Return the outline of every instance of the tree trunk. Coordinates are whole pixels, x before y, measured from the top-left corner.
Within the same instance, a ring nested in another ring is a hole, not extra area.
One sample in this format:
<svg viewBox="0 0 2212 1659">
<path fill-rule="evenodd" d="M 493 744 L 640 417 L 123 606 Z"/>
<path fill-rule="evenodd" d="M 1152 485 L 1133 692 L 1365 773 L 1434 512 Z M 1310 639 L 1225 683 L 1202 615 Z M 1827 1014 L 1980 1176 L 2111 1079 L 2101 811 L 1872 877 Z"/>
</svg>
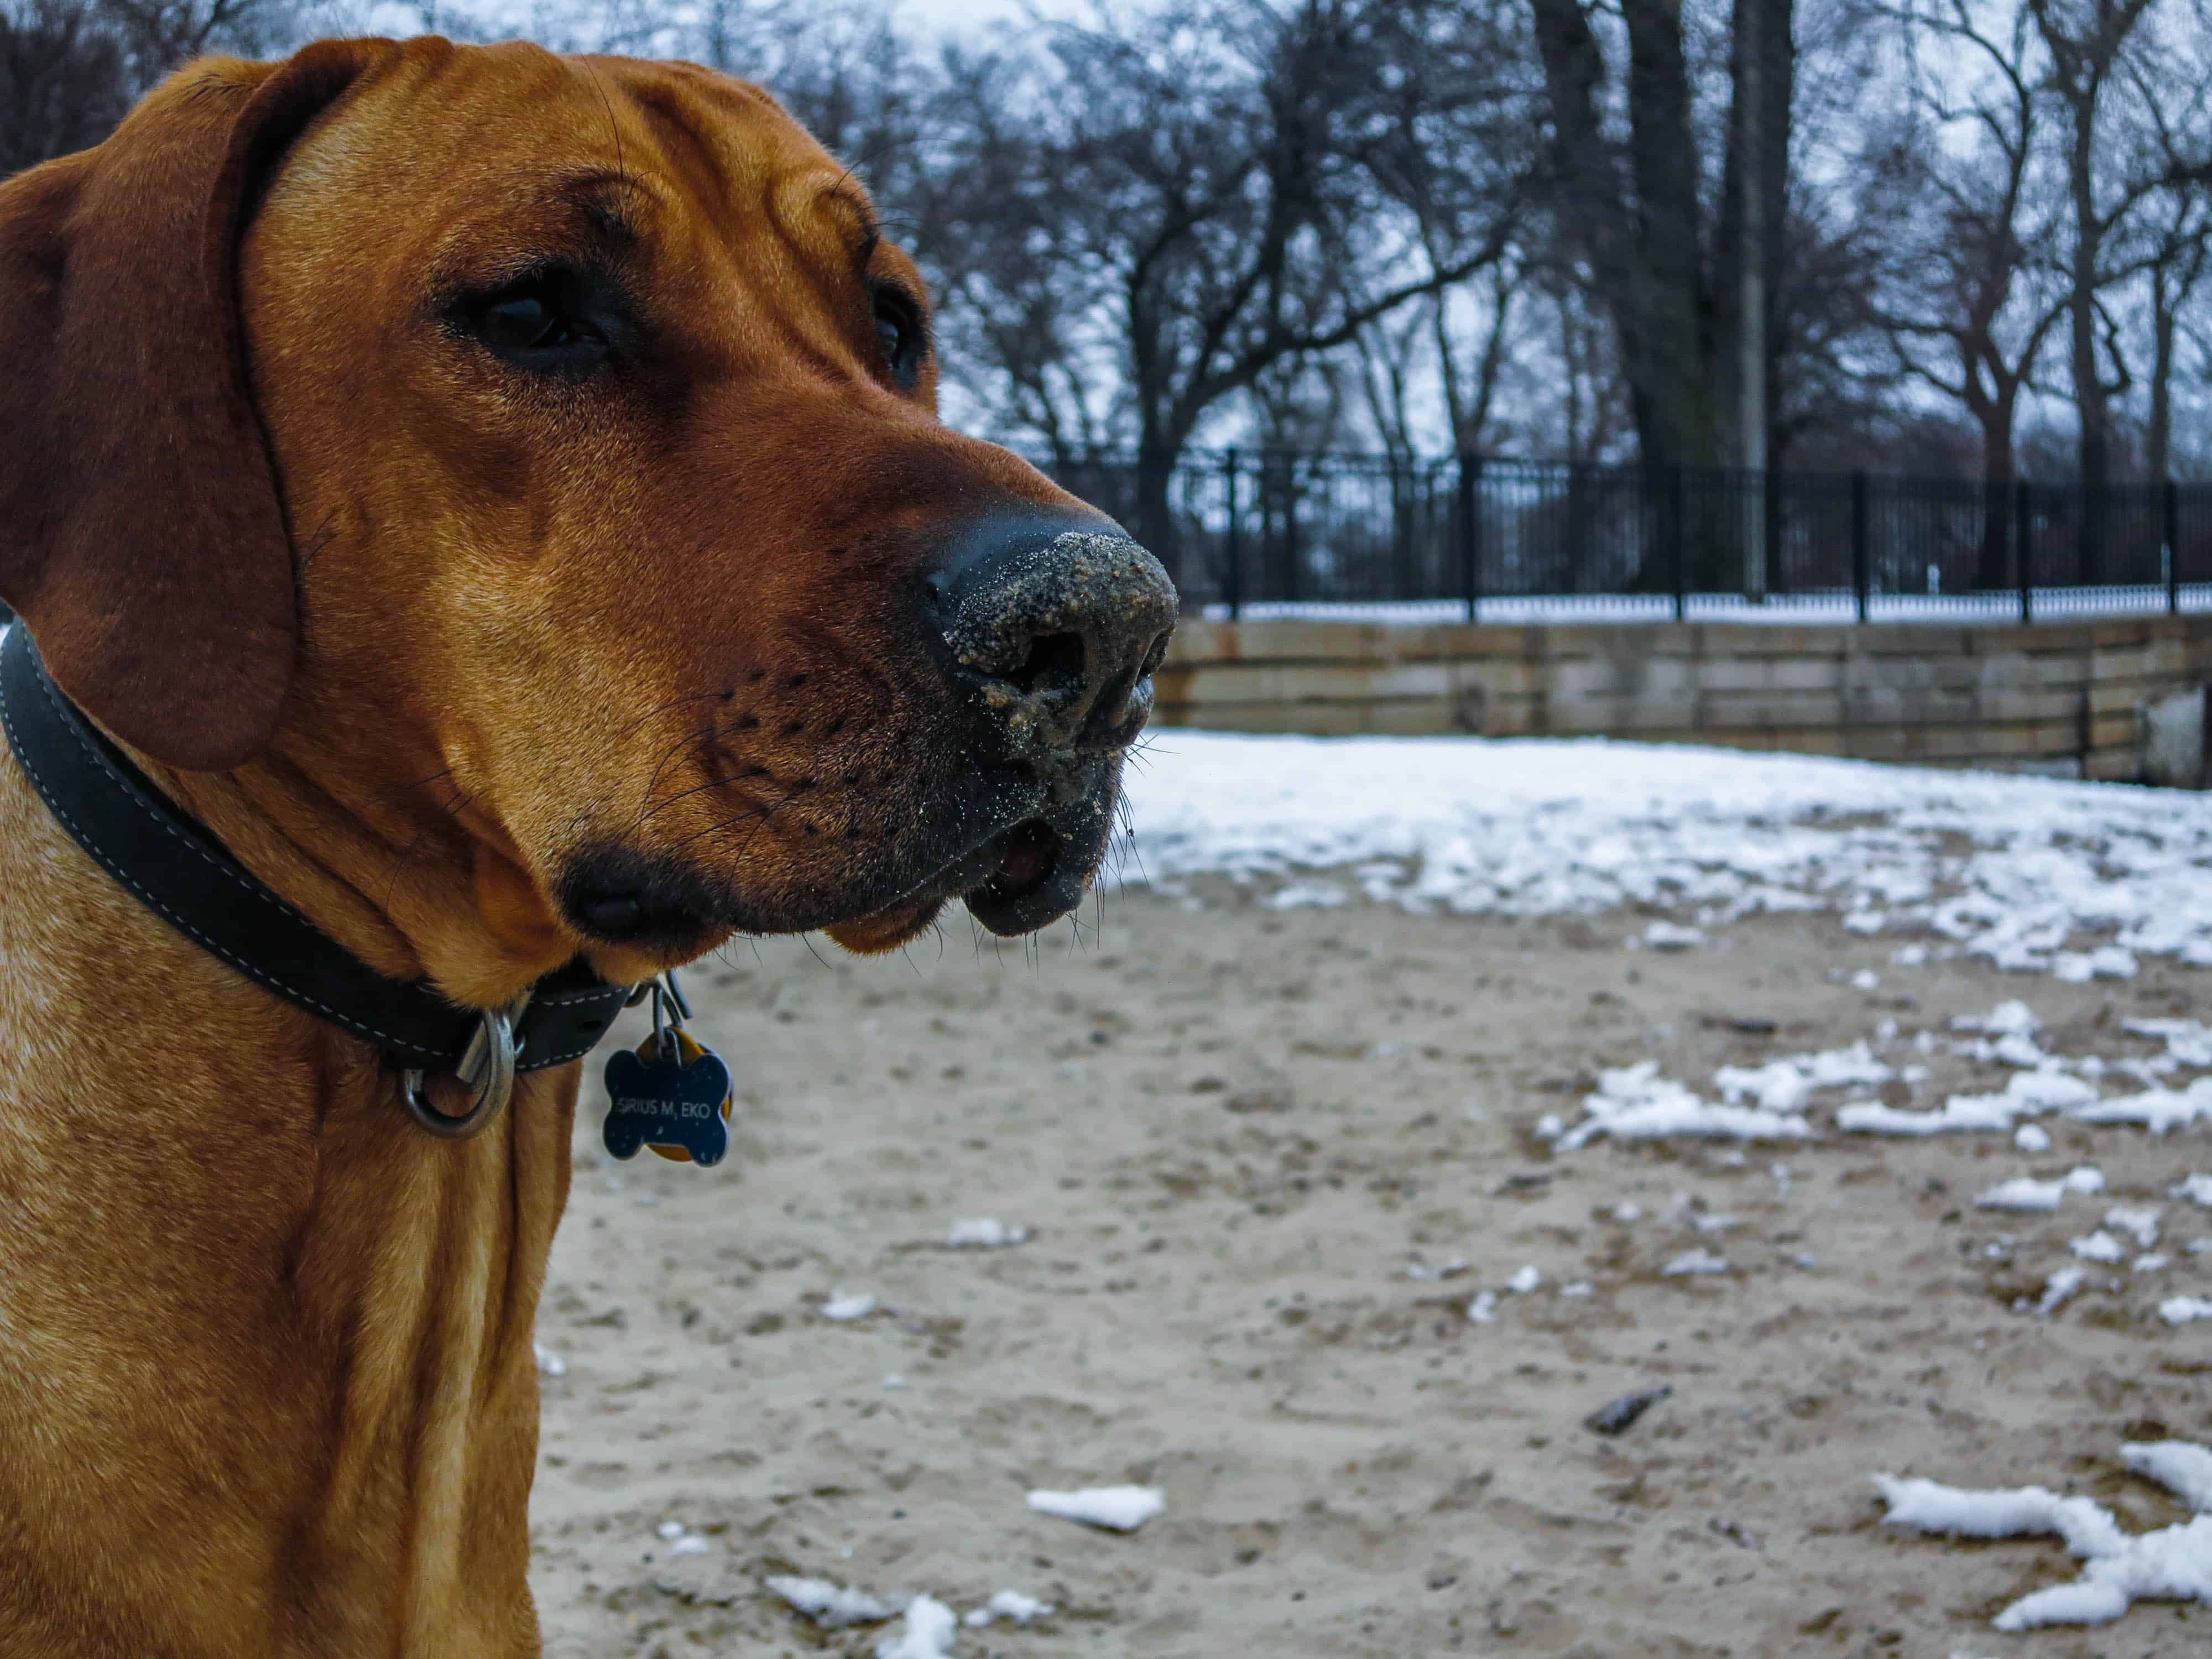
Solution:
<svg viewBox="0 0 2212 1659">
<path fill-rule="evenodd" d="M 2071 267 L 2072 292 L 2069 298 L 2071 375 L 2079 422 L 2078 471 L 2080 512 L 2077 526 L 2078 577 L 2087 586 L 2102 580 L 2106 490 L 2110 481 L 2110 419 L 2106 389 L 2097 358 L 2097 264 L 2100 248 L 2085 162 L 2077 168 L 2075 246 Z"/>
<path fill-rule="evenodd" d="M 2148 416 L 2146 432 L 2146 477 L 2154 483 L 2165 482 L 2171 477 L 2172 384 L 2175 343 L 2177 305 L 2165 270 L 2154 271 L 2153 320 L 2153 357 L 2150 379 Z"/>
<path fill-rule="evenodd" d="M 2001 590 L 2014 585 L 2011 559 L 2014 500 L 2013 399 L 2008 394 L 1992 402 L 1980 411 L 1983 431 L 1982 533 L 1973 586 L 1979 590 Z"/>
<path fill-rule="evenodd" d="M 1545 74 L 1553 129 L 1554 167 L 1564 222 L 1590 262 L 1595 295 L 1613 325 L 1644 462 L 1649 466 L 1715 465 L 1721 459 L 1712 378 L 1710 293 L 1705 274 L 1691 95 L 1682 44 L 1679 0 L 1622 0 L 1630 46 L 1627 92 L 1632 131 L 1627 167 L 1603 128 L 1605 60 L 1581 0 L 1528 0 Z"/>
<path fill-rule="evenodd" d="M 1712 297 L 1705 274 L 1691 88 L 1684 52 L 1680 0 L 1621 0 L 1629 44 L 1628 90 L 1637 246 L 1627 273 L 1629 302 L 1638 314 L 1645 393 L 1639 401 L 1644 458 L 1650 465 L 1715 466 L 1723 462 L 1715 386 Z"/>
<path fill-rule="evenodd" d="M 1179 532 L 1171 507 L 1171 489 L 1174 473 L 1182 447 L 1148 434 L 1139 445 L 1134 493 L 1135 522 L 1131 527 L 1138 541 L 1155 556 L 1180 588 L 1185 580 Z"/>
</svg>

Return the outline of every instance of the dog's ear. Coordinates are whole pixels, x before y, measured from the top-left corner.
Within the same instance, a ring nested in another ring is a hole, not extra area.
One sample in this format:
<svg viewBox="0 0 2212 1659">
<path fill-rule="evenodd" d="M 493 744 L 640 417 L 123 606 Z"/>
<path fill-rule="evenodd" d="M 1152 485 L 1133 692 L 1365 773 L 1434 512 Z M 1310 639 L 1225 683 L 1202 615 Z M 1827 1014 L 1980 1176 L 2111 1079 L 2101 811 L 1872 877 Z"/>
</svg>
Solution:
<svg viewBox="0 0 2212 1659">
<path fill-rule="evenodd" d="M 331 41 L 274 65 L 220 60 L 187 67 L 149 96 L 100 146 L 30 170 L 0 187 L 0 595 L 28 623 L 56 678 L 72 698 L 124 742 L 180 769 L 216 769 L 238 765 L 266 744 L 290 682 L 298 641 L 294 560 L 276 477 L 247 385 L 236 271 L 239 240 L 257 195 L 285 149 L 322 111 L 399 48 L 387 41 Z"/>
</svg>

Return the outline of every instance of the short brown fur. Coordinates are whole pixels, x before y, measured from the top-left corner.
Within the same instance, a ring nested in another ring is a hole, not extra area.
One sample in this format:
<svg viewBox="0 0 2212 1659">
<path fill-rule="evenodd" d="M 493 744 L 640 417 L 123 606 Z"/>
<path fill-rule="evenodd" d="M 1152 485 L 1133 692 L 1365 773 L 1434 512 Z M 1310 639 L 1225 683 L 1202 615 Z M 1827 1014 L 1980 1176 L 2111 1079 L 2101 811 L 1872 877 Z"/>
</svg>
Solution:
<svg viewBox="0 0 2212 1659">
<path fill-rule="evenodd" d="M 0 591 L 27 618 L 62 685 L 257 873 L 362 960 L 477 1007 L 501 1004 L 582 950 L 608 977 L 634 981 L 745 928 L 827 927 L 860 948 L 896 945 L 933 915 L 921 830 L 946 800 L 942 690 L 913 643 L 913 579 L 944 525 L 1000 504 L 1074 505 L 1017 459 L 937 424 L 931 372 L 902 387 L 873 352 L 864 277 L 920 285 L 849 179 L 763 94 L 698 69 L 424 41 L 323 43 L 283 65 L 215 60 L 180 71 L 103 145 L 0 185 Z M 528 1075 L 494 1131 L 458 1145 L 412 1132 L 374 1052 L 251 986 L 144 911 L 68 840 L 9 760 L 0 769 L 0 1656 L 7 1659 L 527 1656 L 540 1647 L 525 1569 L 538 1404 L 531 1331 L 546 1256 L 565 1200 L 578 1066 Z M 453 331 L 453 301 L 550 252 L 603 260 L 634 300 L 642 343 L 612 391 L 520 382 Z M 562 860 L 611 834 L 712 850 L 723 921 L 665 947 L 594 945 L 556 902 Z"/>
</svg>

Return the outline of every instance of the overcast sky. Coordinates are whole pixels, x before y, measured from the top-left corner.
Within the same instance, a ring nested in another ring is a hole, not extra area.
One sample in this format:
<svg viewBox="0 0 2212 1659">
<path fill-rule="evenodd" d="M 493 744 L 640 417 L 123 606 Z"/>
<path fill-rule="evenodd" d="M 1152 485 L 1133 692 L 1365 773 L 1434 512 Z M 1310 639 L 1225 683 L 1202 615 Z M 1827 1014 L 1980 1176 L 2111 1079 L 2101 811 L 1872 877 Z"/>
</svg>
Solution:
<svg viewBox="0 0 2212 1659">
<path fill-rule="evenodd" d="M 1048 15 L 1070 14 L 1081 9 L 1080 0 L 1035 0 L 1026 8 L 1021 0 L 899 0 L 898 9 L 910 20 L 921 23 L 943 25 L 963 29 L 1023 20 L 1030 9 Z"/>
</svg>

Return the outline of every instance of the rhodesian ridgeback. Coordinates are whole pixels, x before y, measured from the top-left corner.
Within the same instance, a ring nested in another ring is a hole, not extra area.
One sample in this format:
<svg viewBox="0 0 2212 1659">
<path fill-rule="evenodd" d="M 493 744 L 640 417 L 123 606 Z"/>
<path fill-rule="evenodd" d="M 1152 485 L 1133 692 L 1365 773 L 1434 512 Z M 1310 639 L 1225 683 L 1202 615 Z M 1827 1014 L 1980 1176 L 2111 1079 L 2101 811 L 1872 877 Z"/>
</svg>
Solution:
<svg viewBox="0 0 2212 1659">
<path fill-rule="evenodd" d="M 1143 722 L 1176 601 L 1152 559 L 1012 454 L 941 426 L 924 288 L 854 183 L 763 92 L 695 67 L 422 41 L 323 42 L 283 63 L 202 62 L 169 79 L 106 143 L 0 185 L 0 587 L 112 775 L 136 768 L 149 788 L 356 964 L 475 1018 L 582 963 L 619 993 L 744 933 L 824 929 L 850 949 L 895 947 L 959 897 L 988 928 L 1018 933 L 1070 912 L 1107 847 L 1123 752 Z M 538 1417 L 532 1314 L 568 1186 L 578 1062 L 523 1073 L 491 1128 L 466 1140 L 435 1135 L 391 1054 L 243 973 L 143 898 L 125 854 L 94 858 L 27 763 L 0 759 L 0 1655 L 9 1659 L 465 1658 L 538 1653 L 526 1525 Z M 457 1117 L 490 1085 L 434 1072 L 419 1089 Z"/>
</svg>

